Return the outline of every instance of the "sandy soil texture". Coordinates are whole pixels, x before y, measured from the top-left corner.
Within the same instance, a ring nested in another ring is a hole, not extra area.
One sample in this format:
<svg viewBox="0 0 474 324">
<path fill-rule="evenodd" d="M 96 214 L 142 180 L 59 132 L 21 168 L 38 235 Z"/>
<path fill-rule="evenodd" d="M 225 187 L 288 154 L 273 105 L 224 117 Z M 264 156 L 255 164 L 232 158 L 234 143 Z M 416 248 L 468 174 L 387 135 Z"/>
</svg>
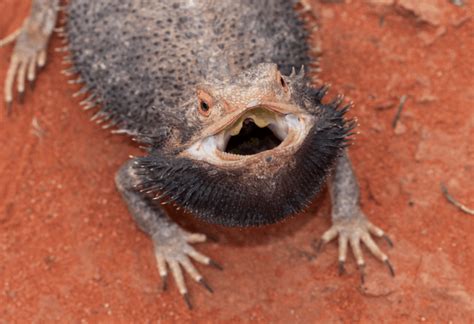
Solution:
<svg viewBox="0 0 474 324">
<path fill-rule="evenodd" d="M 360 133 L 350 151 L 361 184 L 363 208 L 371 220 L 386 230 L 396 244 L 391 250 L 383 241 L 380 246 L 389 254 L 397 273 L 395 278 L 365 250 L 367 265 L 366 283 L 361 285 L 354 259 L 349 257 L 346 275 L 340 277 L 337 272 L 337 244 L 331 243 L 317 258 L 311 245 L 330 225 L 330 203 L 326 191 L 303 213 L 280 224 L 259 229 L 225 229 L 201 223 L 171 210 L 172 215 L 190 229 L 210 234 L 219 241 L 199 245 L 198 249 L 223 264 L 224 272 L 197 265 L 216 291 L 212 295 L 187 278 L 195 310 L 188 312 L 173 282 L 166 293 L 162 293 L 150 240 L 136 228 L 113 184 L 114 173 L 129 155 L 141 153 L 129 139 L 106 132 L 89 120 L 92 114 L 79 109 L 78 100 L 71 97 L 75 90 L 60 72 L 62 55 L 53 50 L 62 43 L 55 35 L 50 47 L 48 64 L 39 77 L 34 93 L 28 91 L 23 106 L 15 105 L 12 117 L 0 116 L 0 322 L 168 322 L 353 323 L 382 322 L 472 323 L 474 311 L 474 217 L 458 210 L 443 197 L 439 186 L 442 181 L 454 197 L 474 209 L 474 0 L 458 6 L 447 0 L 327 0 L 309 2 L 319 26 L 311 41 L 315 50 L 321 38 L 322 59 L 320 79 L 332 84 L 331 96 L 341 92 L 356 104 L 350 115 L 358 117 Z M 29 1 L 3 0 L 0 4 L 0 38 L 19 27 L 29 8 Z M 0 77 L 2 88 L 12 47 L 0 49 Z M 401 99 L 406 99 L 397 124 L 393 125 Z"/>
</svg>

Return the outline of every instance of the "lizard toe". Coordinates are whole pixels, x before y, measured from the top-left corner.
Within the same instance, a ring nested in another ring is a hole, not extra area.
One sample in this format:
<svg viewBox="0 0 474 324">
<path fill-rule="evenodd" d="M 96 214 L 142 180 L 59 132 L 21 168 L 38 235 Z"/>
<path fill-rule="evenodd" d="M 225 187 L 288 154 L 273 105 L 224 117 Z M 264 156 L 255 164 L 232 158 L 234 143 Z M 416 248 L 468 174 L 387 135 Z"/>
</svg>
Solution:
<svg viewBox="0 0 474 324">
<path fill-rule="evenodd" d="M 206 240 L 206 235 L 194 233 L 189 233 L 177 227 L 173 227 L 172 234 L 168 233 L 157 233 L 153 236 L 155 247 L 155 255 L 159 272 L 162 282 L 162 290 L 165 291 L 167 287 L 168 268 L 171 273 L 178 289 L 184 300 L 188 308 L 192 309 L 192 304 L 188 289 L 184 278 L 186 273 L 196 282 L 211 293 L 213 293 L 213 289 L 207 281 L 193 264 L 192 260 L 203 264 L 212 266 L 218 269 L 222 270 L 221 266 L 210 258 L 196 250 L 190 243 L 203 242 Z"/>
<path fill-rule="evenodd" d="M 365 245 L 372 255 L 385 264 L 392 276 L 396 275 L 394 269 L 387 255 L 381 250 L 373 239 L 371 235 L 382 238 L 391 246 L 394 246 L 389 237 L 379 228 L 366 220 L 365 216 L 361 214 L 358 218 L 349 220 L 345 219 L 336 220 L 333 226 L 322 235 L 315 248 L 318 253 L 326 243 L 332 240 L 337 236 L 339 248 L 338 251 L 338 268 L 341 275 L 345 273 L 345 264 L 349 245 L 355 258 L 360 274 L 361 282 L 364 283 L 366 274 L 365 269 L 366 266 L 361 246 L 361 243 Z"/>
</svg>

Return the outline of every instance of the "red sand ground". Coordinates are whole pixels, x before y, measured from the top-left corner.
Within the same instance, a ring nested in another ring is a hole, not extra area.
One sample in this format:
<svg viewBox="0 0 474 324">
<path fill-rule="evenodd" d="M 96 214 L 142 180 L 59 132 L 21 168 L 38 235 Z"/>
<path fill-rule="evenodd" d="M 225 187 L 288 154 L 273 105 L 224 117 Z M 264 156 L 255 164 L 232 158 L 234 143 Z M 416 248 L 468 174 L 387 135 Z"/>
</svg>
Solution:
<svg viewBox="0 0 474 324">
<path fill-rule="evenodd" d="M 173 282 L 168 292 L 162 294 L 150 240 L 136 228 L 114 186 L 114 173 L 130 154 L 140 154 L 131 141 L 104 131 L 89 121 L 91 114 L 82 112 L 71 95 L 75 90 L 61 73 L 61 57 L 53 49 L 61 44 L 56 35 L 52 42 L 49 64 L 39 78 L 34 94 L 28 92 L 24 106 L 16 106 L 12 118 L 0 117 L 0 319 L 5 322 L 85 321 L 125 322 L 150 320 L 165 322 L 334 322 L 393 322 L 466 323 L 474 321 L 473 238 L 474 218 L 459 211 L 442 197 L 439 184 L 445 182 L 454 196 L 469 206 L 474 207 L 474 70 L 474 43 L 473 0 L 460 9 L 446 0 L 393 0 L 311 2 L 320 22 L 323 51 L 321 78 L 333 85 L 333 93 L 342 92 L 357 104 L 352 113 L 360 122 L 360 133 L 350 151 L 361 183 L 363 208 L 372 221 L 388 231 L 395 242 L 393 250 L 380 243 L 389 254 L 397 272 L 395 280 L 390 277 L 385 267 L 367 253 L 367 284 L 361 287 L 354 259 L 350 258 L 347 267 L 348 274 L 342 277 L 337 274 L 337 245 L 333 243 L 316 259 L 310 243 L 328 228 L 330 208 L 326 191 L 305 213 L 274 226 L 251 230 L 226 229 L 205 225 L 172 212 L 192 229 L 213 234 L 220 242 L 203 244 L 197 248 L 225 265 L 225 272 L 198 266 L 217 292 L 212 295 L 187 278 L 195 311 L 187 310 Z M 0 35 L 5 36 L 19 26 L 29 7 L 26 1 L 5 0 L 0 3 Z M 0 51 L 0 80 L 4 81 L 11 47 Z M 402 95 L 408 96 L 399 124 L 394 130 L 391 125 Z M 41 130 L 34 126 L 35 119 Z"/>
</svg>

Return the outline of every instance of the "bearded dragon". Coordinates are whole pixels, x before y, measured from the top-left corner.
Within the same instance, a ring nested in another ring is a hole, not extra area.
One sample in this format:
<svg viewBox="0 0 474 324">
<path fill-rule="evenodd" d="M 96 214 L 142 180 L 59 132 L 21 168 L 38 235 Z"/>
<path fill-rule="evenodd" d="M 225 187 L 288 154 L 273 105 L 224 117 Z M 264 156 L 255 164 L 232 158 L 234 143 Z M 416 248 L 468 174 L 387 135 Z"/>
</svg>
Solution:
<svg viewBox="0 0 474 324">
<path fill-rule="evenodd" d="M 197 251 L 191 244 L 206 241 L 206 235 L 186 231 L 172 221 L 160 204 L 170 202 L 207 222 L 229 226 L 255 226 L 273 223 L 301 211 L 328 182 L 332 202 L 332 227 L 322 235 L 318 248 L 337 237 L 339 241 L 339 269 L 343 273 L 349 244 L 352 249 L 363 280 L 365 263 L 361 250 L 361 242 L 395 274 L 387 255 L 379 249 L 372 236 L 384 238 L 391 243 L 384 231 L 370 222 L 359 206 L 359 188 L 347 152 L 347 147 L 355 122 L 344 117 L 351 105 L 343 105 L 341 96 L 330 102 L 323 100 L 328 88 L 314 86 L 302 67 L 312 65 L 307 41 L 308 33 L 300 16 L 294 9 L 295 1 L 281 0 L 223 0 L 111 1 L 72 0 L 64 8 L 66 21 L 60 32 L 68 45 L 63 49 L 72 65 L 64 73 L 75 77 L 69 82 L 84 85 L 74 96 L 84 96 L 81 105 L 96 112 L 93 118 L 114 132 L 128 134 L 146 147 L 146 156 L 129 159 L 116 174 L 116 185 L 138 227 L 152 239 L 160 277 L 165 285 L 169 269 L 186 304 L 191 308 L 191 301 L 185 284 L 183 270 L 212 293 L 211 287 L 190 260 L 221 268 L 215 261 Z M 20 29 L 1 41 L 0 45 L 15 42 L 4 88 L 7 109 L 11 113 L 15 83 L 20 101 L 25 94 L 25 82 L 34 83 L 38 69 L 45 65 L 48 42 L 54 29 L 60 7 L 58 0 L 33 0 L 31 12 Z"/>
</svg>

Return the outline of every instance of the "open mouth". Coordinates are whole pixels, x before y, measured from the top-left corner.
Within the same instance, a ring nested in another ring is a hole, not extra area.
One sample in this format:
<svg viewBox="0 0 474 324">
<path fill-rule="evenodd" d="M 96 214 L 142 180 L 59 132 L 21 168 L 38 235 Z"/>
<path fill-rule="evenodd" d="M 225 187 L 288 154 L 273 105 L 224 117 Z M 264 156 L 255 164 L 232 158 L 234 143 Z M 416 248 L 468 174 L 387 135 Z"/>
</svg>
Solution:
<svg viewBox="0 0 474 324">
<path fill-rule="evenodd" d="M 251 155 L 273 149 L 279 145 L 283 141 L 276 136 L 268 126 L 261 128 L 256 124 L 252 118 L 246 118 L 243 122 L 242 128 L 238 134 L 234 136 L 231 136 L 226 146 L 225 151 L 227 153 L 242 155 Z"/>
<path fill-rule="evenodd" d="M 216 139 L 220 140 L 217 147 L 221 152 L 237 155 L 243 155 L 247 156 L 256 154 L 273 149 L 282 143 L 288 134 L 288 128 L 286 124 L 283 120 L 283 115 L 273 112 L 263 108 L 257 108 L 248 111 L 239 118 L 229 127 L 218 133 Z"/>
<path fill-rule="evenodd" d="M 245 111 L 219 130 L 215 135 L 208 136 L 194 144 L 186 150 L 186 154 L 194 159 L 206 161 L 215 164 L 230 164 L 244 160 L 258 158 L 273 154 L 282 154 L 287 151 L 302 143 L 308 132 L 310 127 L 309 116 L 298 116 L 292 113 L 282 113 L 269 109 L 266 107 L 259 106 Z"/>
</svg>

